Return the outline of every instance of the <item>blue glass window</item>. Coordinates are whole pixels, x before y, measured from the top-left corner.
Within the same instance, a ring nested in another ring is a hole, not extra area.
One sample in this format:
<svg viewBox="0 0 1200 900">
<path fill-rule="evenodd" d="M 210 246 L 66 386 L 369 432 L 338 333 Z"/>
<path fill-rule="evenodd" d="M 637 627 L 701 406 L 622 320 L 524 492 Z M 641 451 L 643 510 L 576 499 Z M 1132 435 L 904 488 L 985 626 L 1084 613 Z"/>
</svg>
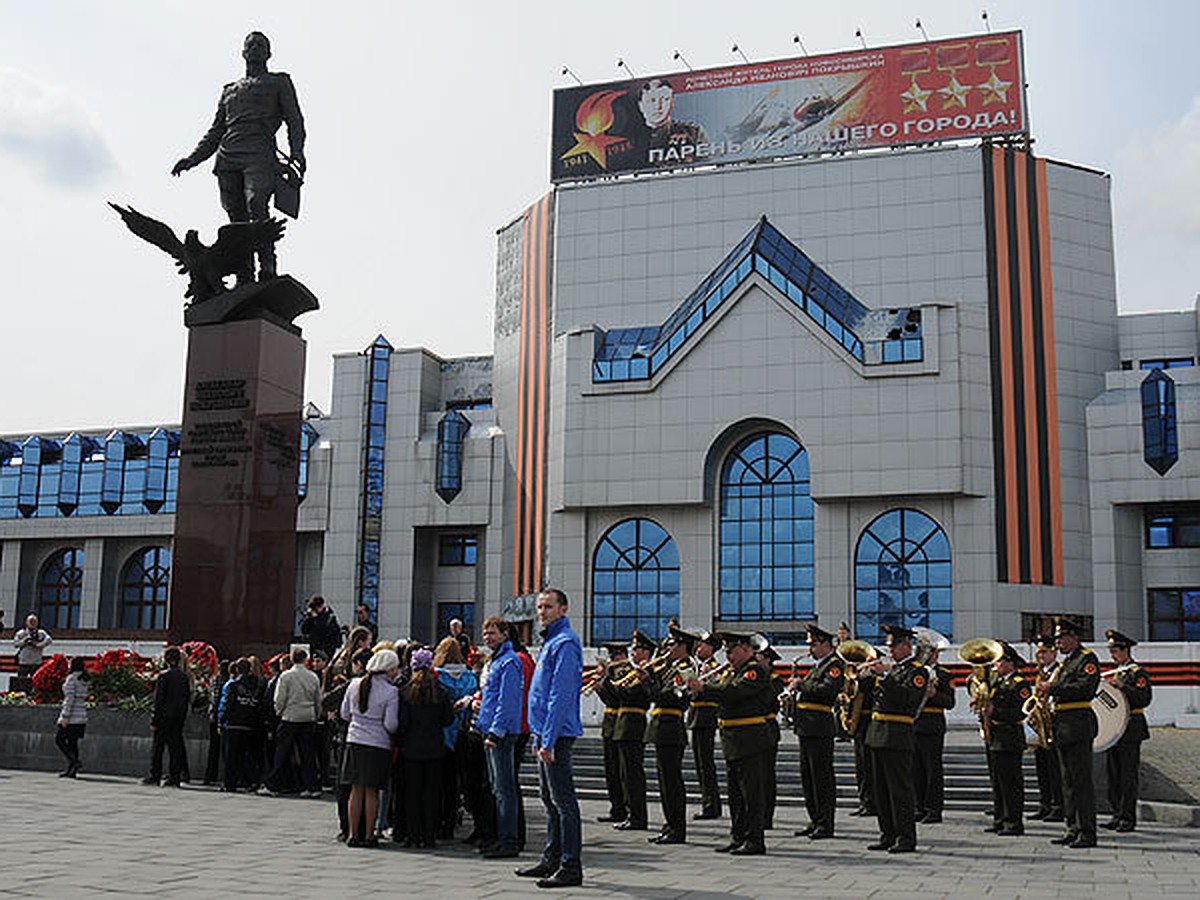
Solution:
<svg viewBox="0 0 1200 900">
<path fill-rule="evenodd" d="M 378 621 L 378 610 L 383 499 L 388 380 L 392 347 L 380 334 L 366 350 L 364 411 L 361 513 L 360 517 L 357 589 L 358 602 L 367 607 L 373 620 Z"/>
<path fill-rule="evenodd" d="M 78 629 L 82 593 L 84 550 L 72 547 L 57 550 L 44 563 L 39 574 L 37 593 L 38 600 L 37 609 L 40 624 L 48 629 Z"/>
<path fill-rule="evenodd" d="M 1161 369 L 1153 369 L 1141 383 L 1142 421 L 1145 462 L 1160 475 L 1165 475 L 1178 459 L 1178 448 L 1175 382 Z"/>
<path fill-rule="evenodd" d="M 44 493 L 57 494 L 57 478 L 46 477 L 52 474 L 48 469 L 61 461 L 61 445 L 55 441 L 31 435 L 24 443 L 21 451 L 22 463 L 19 482 L 18 509 L 22 516 L 30 518 L 36 513 Z"/>
<path fill-rule="evenodd" d="M 131 629 L 161 630 L 167 626 L 167 606 L 171 560 L 171 553 L 168 548 L 160 546 L 149 546 L 141 549 L 130 557 L 123 568 L 120 581 L 121 627 Z"/>
<path fill-rule="evenodd" d="M 1144 370 L 1155 369 L 1167 369 L 1189 367 L 1194 366 L 1194 360 L 1191 356 L 1181 358 L 1172 358 L 1144 359 L 1140 361 L 1139 367 Z"/>
<path fill-rule="evenodd" d="M 1200 547 L 1200 504 L 1182 504 L 1176 506 L 1148 509 L 1145 514 L 1145 547 L 1153 549 L 1184 548 L 1193 548 Z"/>
<path fill-rule="evenodd" d="M 173 455 L 177 456 L 179 445 L 179 434 L 159 428 L 152 432 L 146 443 L 145 466 L 145 478 L 142 503 L 146 511 L 152 514 L 160 511 L 165 505 L 168 499 L 170 461 Z"/>
<path fill-rule="evenodd" d="M 724 620 L 790 620 L 812 617 L 814 605 L 813 504 L 811 500 L 809 466 L 806 450 L 793 437 L 780 433 L 761 433 L 742 440 L 726 458 L 721 473 L 719 521 L 719 617 Z"/>
<path fill-rule="evenodd" d="M 457 409 L 451 409 L 444 414 L 439 422 L 437 443 L 436 460 L 435 491 L 444 502 L 449 503 L 461 492 L 463 480 L 463 456 L 465 437 L 470 427 L 470 421 Z"/>
<path fill-rule="evenodd" d="M 860 536 L 855 557 L 855 637 L 870 642 L 882 641 L 882 624 L 929 627 L 948 636 L 952 634 L 952 569 L 949 543 L 944 531 L 932 518 L 915 509 L 895 509 L 884 513 L 871 522 Z"/>
<path fill-rule="evenodd" d="M 659 525 L 650 519 L 635 518 L 622 521 L 608 530 L 597 544 L 593 559 L 591 642 L 630 639 L 635 628 L 653 637 L 666 635 L 668 620 L 679 618 L 680 600 L 680 567 L 678 551 L 674 539 Z"/>
<path fill-rule="evenodd" d="M 301 434 L 298 477 L 298 502 L 303 502 L 307 496 L 309 475 L 309 468 L 311 451 L 319 436 L 317 430 L 306 420 L 301 427 Z"/>
<path fill-rule="evenodd" d="M 145 443 L 136 435 L 117 430 L 112 432 L 105 441 L 105 445 L 100 505 L 105 512 L 110 515 L 117 513 L 126 499 L 137 501 L 143 500 L 141 495 L 125 497 L 130 486 L 126 482 L 127 477 L 133 474 L 135 467 L 126 465 L 138 459 L 145 459 Z M 144 466 L 136 468 L 140 475 L 139 482 L 144 484 Z"/>
<path fill-rule="evenodd" d="M 440 534 L 439 538 L 438 553 L 438 566 L 473 566 L 477 564 L 478 544 L 478 539 L 475 535 L 463 534 Z"/>
<path fill-rule="evenodd" d="M 1200 587 L 1152 589 L 1148 591 L 1150 641 L 1200 641 Z"/>
</svg>

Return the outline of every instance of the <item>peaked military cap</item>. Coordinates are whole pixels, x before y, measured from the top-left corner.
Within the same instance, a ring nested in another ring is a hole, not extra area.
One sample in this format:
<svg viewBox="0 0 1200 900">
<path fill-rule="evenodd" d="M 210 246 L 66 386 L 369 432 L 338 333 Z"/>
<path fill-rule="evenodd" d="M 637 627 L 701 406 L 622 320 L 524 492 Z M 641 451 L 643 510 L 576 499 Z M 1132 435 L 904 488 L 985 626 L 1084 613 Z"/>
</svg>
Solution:
<svg viewBox="0 0 1200 900">
<path fill-rule="evenodd" d="M 1106 637 L 1111 648 L 1115 648 L 1128 650 L 1137 645 L 1137 641 L 1130 638 L 1115 629 L 1106 629 Z"/>
<path fill-rule="evenodd" d="M 639 630 L 634 630 L 630 646 L 633 648 L 640 648 L 652 651 L 657 650 L 657 643 L 652 639 Z"/>
<path fill-rule="evenodd" d="M 1016 649 L 1014 646 L 1006 642 L 1001 642 L 1004 650 L 1002 658 L 1008 660 L 1014 665 L 1019 668 L 1026 665 L 1026 661 Z"/>
<path fill-rule="evenodd" d="M 810 623 L 806 625 L 807 639 L 811 642 L 832 642 L 834 636 L 820 627 L 815 623 Z"/>
<path fill-rule="evenodd" d="M 1055 637 L 1066 635 L 1070 635 L 1078 637 L 1082 636 L 1082 629 L 1074 620 L 1064 617 L 1057 617 L 1056 624 Z"/>
<path fill-rule="evenodd" d="M 695 645 L 700 638 L 697 634 L 687 631 L 676 625 L 669 626 L 669 638 L 672 642 L 686 645 L 688 649 L 689 653 L 694 649 Z"/>
<path fill-rule="evenodd" d="M 716 650 L 719 650 L 723 645 L 723 639 L 718 635 L 703 629 L 698 632 L 698 642 L 702 642 L 708 644 Z"/>
<path fill-rule="evenodd" d="M 1032 643 L 1035 644 L 1038 649 L 1056 649 L 1053 635 L 1045 634 L 1041 634 L 1034 637 Z"/>
<path fill-rule="evenodd" d="M 607 641 L 600 644 L 601 648 L 608 652 L 609 656 L 619 655 L 624 656 L 628 656 L 628 647 L 626 642 L 618 641 Z"/>
<path fill-rule="evenodd" d="M 915 636 L 915 632 L 909 628 L 896 624 L 886 623 L 880 626 L 887 636 L 887 640 L 888 646 L 899 641 L 911 641 Z"/>
</svg>

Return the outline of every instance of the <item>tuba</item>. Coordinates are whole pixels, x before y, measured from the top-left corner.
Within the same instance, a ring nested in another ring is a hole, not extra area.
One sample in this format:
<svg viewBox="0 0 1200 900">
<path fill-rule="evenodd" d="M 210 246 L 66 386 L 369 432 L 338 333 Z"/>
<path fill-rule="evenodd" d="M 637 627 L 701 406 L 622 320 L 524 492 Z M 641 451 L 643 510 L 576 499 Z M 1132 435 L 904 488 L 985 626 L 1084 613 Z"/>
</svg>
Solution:
<svg viewBox="0 0 1200 900">
<path fill-rule="evenodd" d="M 979 733 L 985 744 L 991 739 L 991 721 L 987 714 L 986 708 L 991 701 L 994 691 L 991 681 L 990 668 L 1004 656 L 1004 648 L 999 642 L 988 638 L 978 638 L 965 642 L 958 652 L 959 657 L 973 667 L 967 686 L 971 704 L 975 709 L 980 722 Z"/>
<path fill-rule="evenodd" d="M 846 700 L 840 712 L 840 722 L 843 728 L 850 736 L 854 735 L 861 719 L 866 697 L 859 688 L 857 680 L 857 667 L 874 660 L 879 656 L 876 649 L 867 642 L 854 640 L 840 642 L 835 651 L 846 665 L 843 690 Z"/>
</svg>

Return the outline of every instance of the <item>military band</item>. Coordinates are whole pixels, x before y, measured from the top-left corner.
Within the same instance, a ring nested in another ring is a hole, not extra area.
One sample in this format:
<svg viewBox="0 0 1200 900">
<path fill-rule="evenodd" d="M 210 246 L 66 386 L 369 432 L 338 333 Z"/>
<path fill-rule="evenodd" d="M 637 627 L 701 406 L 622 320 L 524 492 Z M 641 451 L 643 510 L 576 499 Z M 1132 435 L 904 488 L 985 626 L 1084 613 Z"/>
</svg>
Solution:
<svg viewBox="0 0 1200 900">
<path fill-rule="evenodd" d="M 884 623 L 889 661 L 864 642 L 835 637 L 813 623 L 805 629 L 812 664 L 802 673 L 797 659 L 790 680 L 773 678 L 779 655 L 761 634 L 692 632 L 672 624 L 662 647 L 640 632 L 634 632 L 630 659 L 619 644 L 606 645 L 610 661 L 587 683 L 605 703 L 604 740 L 610 815 L 624 831 L 647 829 L 644 740 L 654 743 L 664 823 L 651 844 L 681 844 L 688 840 L 683 760 L 690 729 L 703 807 L 694 819 L 713 819 L 722 813 L 713 749 L 714 729 L 719 729 L 727 773 L 731 820 L 729 841 L 717 851 L 743 856 L 766 853 L 765 830 L 771 827 L 781 700 L 799 741 L 801 776 L 808 823 L 794 834 L 816 840 L 834 836 L 836 799 L 833 748 L 839 725 L 859 739 L 870 770 L 860 808 L 873 801 L 880 836 L 867 849 L 909 854 L 917 849 L 917 824 L 942 822 L 944 803 L 943 751 L 947 710 L 955 706 L 954 678 L 937 656 L 950 641 L 930 630 Z M 1058 620 L 1054 637 L 1036 638 L 1036 668 L 1027 674 L 1027 663 L 1013 645 L 985 638 L 965 642 L 958 653 L 973 666 L 967 689 L 978 718 L 992 786 L 992 831 L 1000 838 L 1025 834 L 1023 754 L 1032 743 L 1038 768 L 1039 804 L 1031 818 L 1054 821 L 1061 815 L 1067 827 L 1053 843 L 1073 848 L 1096 847 L 1096 804 L 1091 755 L 1105 748 L 1111 830 L 1125 832 L 1136 828 L 1140 745 L 1149 735 L 1144 716 L 1152 691 L 1148 673 L 1130 655 L 1137 642 L 1111 628 L 1106 634 L 1114 667 L 1103 673 L 1095 653 L 1082 646 L 1079 626 L 1065 616 Z M 1104 677 L 1130 706 L 1124 732 L 1108 726 L 1102 706 L 1099 722 L 1107 725 L 1101 738 L 1092 702 Z M 715 652 L 724 645 L 727 662 L 719 663 Z"/>
</svg>

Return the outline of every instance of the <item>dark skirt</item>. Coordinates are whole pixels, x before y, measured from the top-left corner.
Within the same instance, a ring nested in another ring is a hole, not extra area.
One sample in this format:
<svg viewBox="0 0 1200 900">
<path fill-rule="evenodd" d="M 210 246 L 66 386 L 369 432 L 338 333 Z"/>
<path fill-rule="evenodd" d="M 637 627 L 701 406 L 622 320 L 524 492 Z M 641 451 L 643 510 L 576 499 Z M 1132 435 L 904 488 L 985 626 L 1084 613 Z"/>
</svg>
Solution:
<svg viewBox="0 0 1200 900">
<path fill-rule="evenodd" d="M 344 750 L 339 781 L 343 784 L 363 786 L 377 790 L 387 788 L 390 772 L 390 750 L 353 743 L 347 743 Z"/>
</svg>

